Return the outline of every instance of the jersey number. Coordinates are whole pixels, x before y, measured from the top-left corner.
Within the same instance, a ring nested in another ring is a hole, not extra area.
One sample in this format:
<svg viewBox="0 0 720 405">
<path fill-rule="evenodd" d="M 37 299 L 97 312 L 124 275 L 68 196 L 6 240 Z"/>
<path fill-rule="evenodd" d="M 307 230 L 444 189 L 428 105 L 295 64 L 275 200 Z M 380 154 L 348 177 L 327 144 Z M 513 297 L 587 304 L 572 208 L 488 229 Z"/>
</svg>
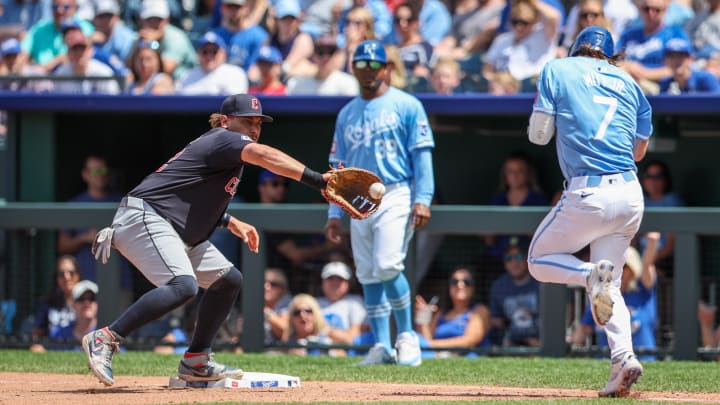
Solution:
<svg viewBox="0 0 720 405">
<path fill-rule="evenodd" d="M 604 138 L 607 129 L 617 109 L 617 99 L 613 97 L 608 97 L 595 95 L 593 98 L 594 103 L 608 106 L 608 110 L 607 110 L 603 119 L 594 137 L 595 140 L 600 140 Z"/>
<path fill-rule="evenodd" d="M 380 139 L 375 141 L 375 152 L 377 157 L 382 159 L 383 158 L 393 159 L 397 158 L 397 143 L 393 140 L 384 140 Z"/>
</svg>

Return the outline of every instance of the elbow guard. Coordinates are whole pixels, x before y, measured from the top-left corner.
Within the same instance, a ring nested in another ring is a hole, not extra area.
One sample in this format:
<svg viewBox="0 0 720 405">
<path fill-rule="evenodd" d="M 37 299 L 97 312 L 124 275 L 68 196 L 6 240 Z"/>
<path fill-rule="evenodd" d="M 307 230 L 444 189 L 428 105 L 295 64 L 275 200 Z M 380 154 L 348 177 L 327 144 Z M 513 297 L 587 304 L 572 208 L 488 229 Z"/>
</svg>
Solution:
<svg viewBox="0 0 720 405">
<path fill-rule="evenodd" d="M 555 131 L 554 116 L 549 115 L 542 113 L 533 112 L 531 115 L 528 130 L 528 138 L 530 142 L 539 145 L 546 145 L 553 136 Z"/>
</svg>

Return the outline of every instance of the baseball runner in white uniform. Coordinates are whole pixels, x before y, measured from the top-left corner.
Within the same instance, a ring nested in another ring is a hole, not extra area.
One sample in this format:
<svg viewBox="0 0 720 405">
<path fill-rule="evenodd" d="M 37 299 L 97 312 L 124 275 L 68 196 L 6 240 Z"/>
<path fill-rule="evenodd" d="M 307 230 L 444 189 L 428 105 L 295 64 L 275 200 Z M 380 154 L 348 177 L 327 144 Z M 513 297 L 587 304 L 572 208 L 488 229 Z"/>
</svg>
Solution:
<svg viewBox="0 0 720 405">
<path fill-rule="evenodd" d="M 368 40 L 359 44 L 353 56 L 353 69 L 361 89 L 361 95 L 351 100 L 339 113 L 329 159 L 331 164 L 365 168 L 379 175 L 386 186 L 386 193 L 377 212 L 366 220 L 351 220 L 351 244 L 356 267 L 357 278 L 362 285 L 368 317 L 376 342 L 360 365 L 391 363 L 416 366 L 422 364 L 418 338 L 413 329 L 410 287 L 403 271 L 407 248 L 415 227 L 424 227 L 430 216 L 430 205 L 434 190 L 432 158 L 433 136 L 424 108 L 417 98 L 389 85 L 386 80 L 388 75 L 386 51 L 378 40 Z M 329 209 L 326 235 L 329 241 L 339 242 L 341 210 L 332 204 Z M 397 334 L 394 351 L 391 340 L 389 320 L 391 312 L 394 316 Z"/>
<path fill-rule="evenodd" d="M 559 163 L 565 179 L 565 189 L 560 200 L 538 227 L 531 243 L 528 261 L 531 274 L 539 281 L 587 286 L 594 321 L 606 330 L 611 351 L 612 363 L 610 378 L 606 386 L 599 392 L 599 396 L 626 396 L 643 371 L 633 351 L 629 313 L 620 292 L 620 285 L 625 252 L 641 223 L 644 207 L 642 190 L 637 178 L 635 162 L 644 157 L 652 130 L 650 105 L 635 81 L 614 64 L 612 35 L 604 28 L 592 26 L 582 30 L 570 51 L 570 57 L 551 61 L 545 65 L 538 82 L 538 93 L 527 133 L 531 142 L 546 145 L 557 130 L 556 144 Z M 590 262 L 582 262 L 572 254 L 590 244 Z"/>
</svg>

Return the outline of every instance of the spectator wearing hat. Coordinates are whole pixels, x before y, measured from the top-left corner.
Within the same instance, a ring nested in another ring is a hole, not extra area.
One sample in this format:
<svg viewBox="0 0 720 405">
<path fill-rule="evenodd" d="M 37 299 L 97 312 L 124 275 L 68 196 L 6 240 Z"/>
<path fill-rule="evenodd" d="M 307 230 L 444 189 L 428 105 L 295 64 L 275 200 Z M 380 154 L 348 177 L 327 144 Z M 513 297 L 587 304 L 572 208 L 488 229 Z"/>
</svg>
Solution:
<svg viewBox="0 0 720 405">
<path fill-rule="evenodd" d="M 115 73 L 111 67 L 93 58 L 94 51 L 87 36 L 78 27 L 65 30 L 63 39 L 68 49 L 67 60 L 55 69 L 52 74 L 59 77 L 75 77 L 79 80 L 65 80 L 56 82 L 54 91 L 59 93 L 76 94 L 120 94 L 120 87 L 115 77 Z M 83 79 L 83 77 L 91 77 L 96 78 L 105 77 L 108 79 Z"/>
<path fill-rule="evenodd" d="M 664 54 L 664 62 L 671 72 L 671 76 L 661 79 L 659 83 L 660 87 L 660 93 L 674 94 L 691 93 L 715 93 L 720 92 L 720 86 L 719 79 L 711 73 L 706 71 L 693 69 L 692 64 L 694 60 L 692 48 L 690 42 L 685 39 L 678 38 L 674 38 L 665 43 Z"/>
<path fill-rule="evenodd" d="M 75 341 L 79 342 L 84 335 L 96 329 L 98 324 L 97 313 L 98 315 L 98 305 L 97 301 L 98 287 L 94 282 L 87 280 L 82 280 L 74 286 L 72 291 L 73 305 L 76 315 L 76 319 L 72 329 L 72 335 Z"/>
<path fill-rule="evenodd" d="M 529 275 L 527 259 L 528 238 L 524 236 L 510 238 L 509 243 L 505 249 L 502 257 L 505 273 L 499 276 L 492 284 L 490 292 L 490 303 L 491 321 L 493 328 L 492 336 L 495 344 L 501 344 L 505 346 L 527 346 L 538 347 L 540 343 L 539 324 L 539 282 Z"/>
<path fill-rule="evenodd" d="M 96 29 L 90 37 L 95 48 L 101 49 L 108 53 L 117 57 L 123 62 L 127 60 L 133 45 L 137 37 L 137 33 L 127 26 L 120 18 L 120 11 L 117 0 L 96 0 L 95 5 L 95 12 L 92 22 Z"/>
<path fill-rule="evenodd" d="M 228 95 L 242 93 L 246 93 L 248 89 L 248 82 L 246 73 L 242 68 L 227 63 L 227 46 L 224 40 L 213 32 L 208 32 L 198 41 L 197 52 L 200 65 L 187 72 L 177 83 L 178 94 L 189 95 L 203 94 L 216 95 Z"/>
<path fill-rule="evenodd" d="M 251 87 L 249 92 L 253 94 L 276 95 L 286 95 L 286 86 L 281 80 L 281 66 L 282 60 L 280 52 L 277 48 L 270 46 L 263 46 L 260 50 L 258 57 L 256 61 L 256 66 L 259 72 L 259 81 L 257 85 Z"/>
<path fill-rule="evenodd" d="M 90 22 L 77 18 L 75 14 L 77 7 L 76 0 L 52 0 L 52 18 L 41 20 L 32 26 L 21 42 L 22 53 L 21 58 L 25 59 L 29 58 L 31 62 L 42 66 L 45 72 L 50 72 L 61 63 L 67 61 L 67 47 L 62 38 L 62 25 L 72 21 L 77 23 L 85 35 L 90 35 L 95 29 Z"/>
<path fill-rule="evenodd" d="M 197 55 L 186 32 L 171 24 L 169 19 L 170 13 L 168 0 L 143 0 L 140 16 L 139 38 L 148 41 L 157 41 L 161 55 L 164 72 L 172 76 L 175 81 L 182 76 L 186 71 L 198 65 Z"/>
<path fill-rule="evenodd" d="M 359 94 L 359 86 L 355 77 L 347 73 L 343 72 L 338 68 L 339 50 L 333 37 L 328 35 L 319 37 L 316 41 L 312 60 L 315 73 L 311 73 L 292 77 L 288 80 L 288 94 L 293 95 L 354 96 Z"/>
<path fill-rule="evenodd" d="M 42 93 L 52 91 L 53 87 L 53 83 L 48 80 L 33 80 L 28 76 L 43 76 L 47 73 L 41 67 L 29 64 L 26 59 L 21 61 L 19 57 L 21 50 L 20 42 L 15 38 L 9 38 L 0 43 L 0 76 L 12 75 L 19 77 L 15 80 L 0 80 L 0 90 L 33 92 L 36 93 Z"/>
<path fill-rule="evenodd" d="M 300 31 L 300 21 L 302 13 L 299 2 L 299 0 L 279 0 L 274 7 L 276 31 L 271 37 L 270 44 L 279 50 L 282 60 L 282 73 L 286 76 L 291 77 L 299 73 L 298 68 L 301 68 L 303 63 L 311 58 L 313 51 L 313 38 L 307 33 Z"/>
<path fill-rule="evenodd" d="M 98 287 L 94 282 L 87 280 L 83 280 L 74 284 L 71 291 L 71 312 L 67 313 L 68 319 L 55 325 L 49 330 L 47 342 L 33 344 L 31 348 L 32 352 L 43 352 L 47 350 L 66 350 L 78 345 L 84 335 L 96 329 L 98 321 L 97 317 L 98 313 L 98 305 L 97 301 Z"/>
<path fill-rule="evenodd" d="M 634 349 L 641 349 L 651 350 L 656 348 L 655 329 L 657 318 L 657 273 L 654 263 L 660 234 L 656 232 L 648 232 L 646 236 L 648 243 L 641 257 L 637 250 L 632 246 L 627 249 L 625 255 L 625 263 L 621 279 L 621 293 L 630 313 L 630 319 Z M 587 305 L 580 324 L 573 333 L 573 345 L 578 346 L 585 346 L 589 337 L 595 334 L 597 346 L 608 347 L 607 336 L 604 329 L 594 323 L 589 305 Z M 655 360 L 655 356 L 649 355 L 639 355 L 640 360 Z"/>
<path fill-rule="evenodd" d="M 246 0 L 222 0 L 222 17 L 221 26 L 211 30 L 221 37 L 225 41 L 229 48 L 228 55 L 229 53 L 228 62 L 241 67 L 248 73 L 248 78 L 253 82 L 259 80 L 259 72 L 255 69 L 251 69 L 257 59 L 261 47 L 268 41 L 269 37 L 268 33 L 261 27 L 249 19 L 251 10 Z"/>
<path fill-rule="evenodd" d="M 339 261 L 328 262 L 321 270 L 323 296 L 316 298 L 319 304 L 330 329 L 327 334 L 334 344 L 352 344 L 354 339 L 363 332 L 363 324 L 368 331 L 367 322 L 367 316 L 362 297 L 350 293 L 352 274 L 350 267 L 346 263 Z"/>
</svg>

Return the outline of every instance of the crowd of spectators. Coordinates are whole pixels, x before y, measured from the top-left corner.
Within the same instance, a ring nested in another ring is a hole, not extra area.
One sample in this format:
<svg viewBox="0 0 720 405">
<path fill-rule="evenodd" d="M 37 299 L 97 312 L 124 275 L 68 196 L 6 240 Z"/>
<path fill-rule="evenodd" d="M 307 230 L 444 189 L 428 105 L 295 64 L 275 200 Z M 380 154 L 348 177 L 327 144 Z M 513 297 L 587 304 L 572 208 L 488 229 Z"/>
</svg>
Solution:
<svg viewBox="0 0 720 405">
<path fill-rule="evenodd" d="M 577 32 L 590 24 L 607 27 L 616 39 L 616 52 L 626 54 L 622 66 L 648 94 L 720 91 L 719 1 L 715 0 L 580 0 L 566 5 L 556 0 L 220 0 L 193 3 L 179 0 L 40 0 L 29 2 L 5 2 L 0 9 L 0 88 L 4 90 L 82 94 L 231 94 L 249 91 L 258 94 L 357 95 L 357 83 L 350 73 L 349 56 L 360 41 L 377 38 L 387 45 L 390 55 L 398 54 L 392 84 L 412 92 L 445 94 L 483 92 L 498 95 L 534 91 L 536 77 L 547 60 L 566 56 Z"/>
</svg>

